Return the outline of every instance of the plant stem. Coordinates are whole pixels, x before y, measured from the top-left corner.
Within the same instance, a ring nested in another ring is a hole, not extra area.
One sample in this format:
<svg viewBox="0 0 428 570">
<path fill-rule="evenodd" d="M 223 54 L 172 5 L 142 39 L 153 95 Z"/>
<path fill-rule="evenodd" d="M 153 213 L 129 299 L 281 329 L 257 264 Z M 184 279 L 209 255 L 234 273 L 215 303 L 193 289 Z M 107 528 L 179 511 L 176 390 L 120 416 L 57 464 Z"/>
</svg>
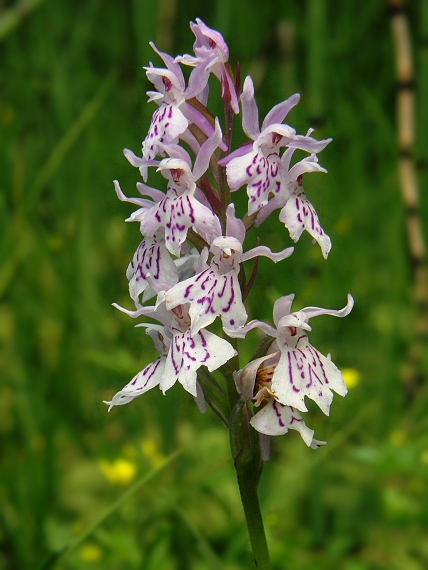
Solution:
<svg viewBox="0 0 428 570">
<path fill-rule="evenodd" d="M 257 492 L 257 488 L 261 471 L 261 465 L 259 444 L 256 432 L 252 428 L 249 423 L 247 403 L 240 400 L 231 414 L 230 429 L 230 437 L 231 449 L 237 476 L 241 499 L 243 505 L 251 546 L 253 553 L 255 565 L 258 570 L 270 570 L 271 566 L 264 527 Z"/>
<path fill-rule="evenodd" d="M 271 566 L 264 527 L 259 504 L 256 485 L 253 477 L 245 470 L 236 467 L 241 499 L 243 506 L 255 564 L 257 570 L 270 570 Z"/>
</svg>

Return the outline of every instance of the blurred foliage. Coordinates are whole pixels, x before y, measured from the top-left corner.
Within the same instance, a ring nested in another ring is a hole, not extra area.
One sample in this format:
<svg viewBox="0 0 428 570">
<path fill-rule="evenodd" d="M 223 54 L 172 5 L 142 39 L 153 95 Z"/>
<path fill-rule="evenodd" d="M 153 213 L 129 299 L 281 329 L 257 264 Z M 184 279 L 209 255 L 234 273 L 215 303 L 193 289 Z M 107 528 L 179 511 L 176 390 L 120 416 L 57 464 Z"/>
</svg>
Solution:
<svg viewBox="0 0 428 570">
<path fill-rule="evenodd" d="M 126 194 L 132 194 L 138 174 L 121 155 L 125 146 L 138 152 L 154 107 L 145 105 L 146 80 L 142 66 L 157 59 L 148 46 L 149 39 L 173 54 L 190 52 L 193 38 L 187 23 L 198 16 L 222 32 L 230 48 L 232 66 L 241 61 L 243 74 L 253 74 L 261 115 L 297 90 L 303 97 L 289 118 L 301 134 L 314 125 L 317 138 L 332 136 L 334 141 L 319 157 L 329 174 L 308 176 L 305 186 L 334 245 L 327 263 L 304 235 L 291 258 L 273 267 L 269 260 L 261 260 L 258 282 L 249 296 L 251 318 L 271 319 L 272 303 L 280 295 L 296 292 L 296 306 L 343 307 L 348 291 L 357 299 L 354 311 L 344 320 L 323 317 L 313 322 L 312 343 L 345 369 L 353 387 L 345 400 L 336 397 L 330 419 L 311 407 L 308 423 L 328 445 L 314 453 L 293 433 L 274 441 L 272 461 L 266 466 L 260 490 L 274 569 L 422 570 L 428 567 L 428 485 L 427 386 L 408 396 L 402 382 L 403 362 L 413 339 L 414 301 L 397 175 L 394 63 L 386 5 L 382 2 L 295 0 L 255 3 L 221 0 L 202 5 L 194 0 L 127 0 L 119 3 L 96 0 L 27 1 L 0 0 L 0 187 L 0 502 L 0 570 L 34 569 L 76 539 L 133 483 L 180 446 L 184 453 L 129 499 L 58 566 L 65 569 L 232 570 L 251 567 L 248 541 L 229 454 L 227 432 L 210 412 L 201 417 L 191 397 L 176 386 L 164 398 L 158 390 L 108 414 L 104 403 L 153 357 L 151 341 L 128 318 L 109 307 L 113 300 L 130 307 L 124 271 L 139 242 L 138 226 L 123 223 L 131 207 L 117 201 L 111 180 L 118 178 Z M 408 3 L 417 67 L 418 159 L 425 227 L 428 219 L 427 182 L 428 9 L 425 1 Z M 274 220 L 257 234 L 276 251 L 291 242 L 283 226 Z M 254 332 L 242 346 L 243 364 L 255 350 L 258 341 Z M 238 197 L 243 210 L 243 189 Z"/>
</svg>

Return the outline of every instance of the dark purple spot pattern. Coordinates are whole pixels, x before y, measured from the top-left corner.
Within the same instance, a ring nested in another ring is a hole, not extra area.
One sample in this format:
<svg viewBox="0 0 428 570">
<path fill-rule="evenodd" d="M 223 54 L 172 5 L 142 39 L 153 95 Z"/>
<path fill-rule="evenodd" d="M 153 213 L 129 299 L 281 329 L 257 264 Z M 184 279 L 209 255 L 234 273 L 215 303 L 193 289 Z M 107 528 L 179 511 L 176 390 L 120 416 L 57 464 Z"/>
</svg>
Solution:
<svg viewBox="0 0 428 570">
<path fill-rule="evenodd" d="M 245 324 L 247 316 L 242 300 L 238 279 L 239 266 L 224 274 L 220 273 L 218 264 L 213 260 L 210 268 L 179 284 L 167 293 L 169 298 L 174 301 L 174 307 L 178 304 L 190 303 L 189 313 L 192 321 L 192 330 L 196 332 L 212 323 L 217 316 L 221 316 L 224 325 L 239 327 Z"/>
<path fill-rule="evenodd" d="M 306 196 L 303 187 L 298 186 L 294 193 L 294 199 L 289 199 L 280 214 L 280 218 L 288 229 L 293 240 L 297 241 L 305 230 L 318 242 L 321 247 L 324 256 L 326 258 L 331 248 L 331 243 L 330 238 L 326 235 L 321 226 L 316 211 Z"/>
<path fill-rule="evenodd" d="M 113 396 L 110 406 L 126 404 L 136 397 L 146 392 L 160 383 L 164 371 L 166 358 L 163 356 L 149 364 L 141 371 L 120 391 Z"/>
<path fill-rule="evenodd" d="M 305 396 L 315 401 L 327 415 L 333 397 L 331 389 L 343 395 L 347 392 L 341 374 L 334 364 L 320 353 L 311 345 L 307 341 L 307 335 L 302 334 L 298 339 L 294 348 L 285 346 L 281 348 L 282 355 L 272 381 L 272 391 L 277 394 L 282 404 L 293 405 L 299 409 L 303 409 L 302 404 Z"/>
<path fill-rule="evenodd" d="M 198 201 L 188 189 L 180 187 L 171 183 L 168 189 L 166 196 L 159 202 L 154 204 L 152 208 L 148 209 L 141 224 L 141 229 L 143 233 L 149 235 L 163 228 L 165 231 L 165 240 L 169 251 L 176 256 L 180 256 L 181 245 L 186 240 L 188 229 L 192 227 L 210 244 L 215 233 L 216 223 L 216 217 L 209 209 Z"/>
<path fill-rule="evenodd" d="M 207 331 L 200 331 L 191 337 L 191 330 L 174 334 L 167 360 L 165 372 L 170 377 L 167 381 L 168 385 L 172 385 L 177 380 L 191 393 L 196 395 L 197 370 L 203 365 L 207 366 L 211 371 L 216 369 L 232 357 L 234 353 L 232 346 L 226 341 Z"/>
<path fill-rule="evenodd" d="M 132 260 L 127 269 L 126 275 L 129 281 L 130 294 L 134 301 L 138 304 L 139 297 L 148 287 L 147 277 L 150 275 L 152 280 L 156 283 L 173 285 L 178 281 L 178 276 L 175 264 L 165 246 L 164 241 L 158 234 L 150 237 L 146 237 L 140 244 Z"/>
<path fill-rule="evenodd" d="M 267 204 L 270 192 L 276 194 L 281 191 L 283 184 L 279 171 L 280 158 L 278 152 L 273 152 L 266 157 L 262 152 L 258 152 L 253 158 L 250 164 L 246 167 L 247 183 L 247 192 L 249 199 L 249 214 L 256 212 L 264 205 Z"/>
</svg>

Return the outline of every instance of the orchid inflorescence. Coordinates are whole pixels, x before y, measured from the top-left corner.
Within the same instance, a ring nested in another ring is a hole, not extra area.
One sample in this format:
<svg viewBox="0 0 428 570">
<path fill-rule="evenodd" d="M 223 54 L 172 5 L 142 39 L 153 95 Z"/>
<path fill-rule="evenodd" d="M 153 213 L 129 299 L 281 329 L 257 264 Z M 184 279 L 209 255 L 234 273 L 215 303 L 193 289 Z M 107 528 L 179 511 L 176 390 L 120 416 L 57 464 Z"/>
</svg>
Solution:
<svg viewBox="0 0 428 570">
<path fill-rule="evenodd" d="M 195 37 L 194 54 L 174 58 L 151 45 L 166 67 L 146 66 L 147 77 L 156 89 L 147 93 L 157 105 L 139 157 L 129 150 L 123 151 L 130 163 L 139 169 L 144 182 L 138 183 L 139 198 L 127 198 L 115 180 L 115 188 L 119 199 L 139 206 L 127 220 L 139 222 L 143 238 L 127 270 L 130 295 L 135 304 L 135 310 L 116 307 L 133 318 L 146 316 L 159 324 L 140 324 L 152 339 L 160 357 L 150 363 L 107 403 L 110 407 L 125 404 L 158 385 L 164 394 L 178 380 L 204 412 L 206 401 L 227 424 L 232 404 L 225 410 L 225 391 L 211 372 L 219 369 L 233 384 L 237 402 L 246 409 L 247 419 L 256 431 L 267 436 L 284 434 L 290 429 L 298 430 L 307 445 L 315 449 L 324 443 L 314 439 L 314 432 L 304 424 L 301 413 L 306 411 L 305 396 L 311 399 L 328 415 L 334 391 L 344 397 L 347 390 L 341 373 L 331 360 L 316 350 L 308 341 L 309 319 L 322 314 L 344 317 L 352 310 L 353 300 L 349 294 L 345 308 L 336 311 L 310 307 L 292 312 L 293 294 L 277 299 L 273 309 L 274 326 L 255 320 L 248 322 L 244 300 L 255 278 L 255 271 L 247 283 L 243 266 L 247 260 L 264 256 L 277 263 L 293 254 L 292 246 L 277 253 L 262 245 L 246 251 L 244 245 L 247 232 L 265 222 L 275 210 L 296 243 L 305 229 L 319 245 L 325 259 L 331 248 L 330 238 L 323 231 L 314 208 L 307 198 L 302 185 L 303 174 L 327 171 L 318 164 L 317 155 L 332 139 L 315 140 L 311 129 L 303 136 L 283 122 L 288 113 L 299 101 L 298 93 L 272 108 L 260 125 L 252 78 L 247 76 L 241 88 L 238 70 L 236 79 L 228 62 L 229 50 L 221 34 L 197 19 L 190 25 Z M 262 347 L 243 369 L 238 370 L 237 340 L 257 327 L 266 334 Z M 221 96 L 225 112 L 224 131 L 207 107 L 211 73 L 221 82 Z M 242 128 L 249 141 L 238 149 L 231 151 L 233 117 L 242 112 Z M 230 194 L 246 186 L 249 207 L 243 219 L 237 218 Z M 148 172 L 153 166 L 167 181 L 166 192 L 147 186 Z M 222 321 L 223 339 L 208 329 L 218 316 Z M 292 165 L 293 153 L 297 149 L 307 152 L 306 157 Z M 192 67 L 186 85 L 181 65 Z"/>
</svg>

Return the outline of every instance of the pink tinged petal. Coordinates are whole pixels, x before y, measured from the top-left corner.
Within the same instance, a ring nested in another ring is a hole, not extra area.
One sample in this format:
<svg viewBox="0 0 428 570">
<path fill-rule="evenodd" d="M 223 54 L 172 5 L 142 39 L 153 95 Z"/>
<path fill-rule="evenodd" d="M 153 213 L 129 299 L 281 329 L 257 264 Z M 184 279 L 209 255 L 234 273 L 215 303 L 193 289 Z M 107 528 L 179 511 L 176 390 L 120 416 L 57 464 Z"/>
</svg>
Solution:
<svg viewBox="0 0 428 570">
<path fill-rule="evenodd" d="M 136 318 L 142 315 L 146 315 L 151 317 L 155 312 L 155 307 L 151 306 L 147 307 L 140 307 L 136 309 L 138 310 L 129 310 L 121 306 L 116 303 L 112 303 L 112 306 L 124 313 L 133 318 Z"/>
<path fill-rule="evenodd" d="M 208 102 L 209 92 L 209 85 L 207 84 L 203 90 L 197 97 L 198 100 L 206 107 Z M 190 77 L 189 79 L 189 85 L 190 83 Z"/>
<path fill-rule="evenodd" d="M 285 249 L 278 253 L 274 253 L 266 246 L 259 246 L 244 253 L 242 257 L 242 262 L 256 257 L 262 256 L 267 257 L 276 263 L 284 259 L 289 257 L 293 253 L 294 249 L 293 247 Z"/>
<path fill-rule="evenodd" d="M 194 136 L 190 131 L 186 130 L 185 132 L 180 135 L 180 139 L 184 142 L 187 143 L 195 155 L 197 155 L 199 151 L 200 147 L 200 145 L 196 138 Z"/>
<path fill-rule="evenodd" d="M 218 118 L 215 118 L 215 129 L 211 136 L 203 143 L 197 156 L 196 157 L 193 170 L 193 175 L 195 182 L 205 173 L 208 168 L 210 160 L 214 152 L 219 146 L 222 140 L 222 134 Z"/>
<path fill-rule="evenodd" d="M 146 92 L 151 95 L 151 100 L 155 100 L 160 105 L 162 102 L 167 104 L 172 103 L 178 107 L 184 100 L 183 90 L 184 86 L 179 77 L 169 70 L 164 68 L 156 68 L 151 63 L 149 67 L 144 67 L 147 77 L 154 85 L 161 97 L 153 96 L 152 92 Z"/>
<path fill-rule="evenodd" d="M 192 71 L 190 75 L 187 88 L 184 93 L 185 99 L 190 99 L 196 96 L 205 106 L 207 101 L 208 95 L 208 83 L 210 72 L 205 65 L 198 65 Z"/>
<path fill-rule="evenodd" d="M 148 98 L 147 102 L 149 103 L 155 101 L 159 106 L 161 103 L 164 99 L 164 95 L 162 92 L 154 91 L 147 91 Z M 155 83 L 155 87 L 162 90 L 163 85 L 162 80 L 160 77 L 156 76 L 153 81 Z"/>
<path fill-rule="evenodd" d="M 258 148 L 265 146 L 268 148 L 282 147 L 288 145 L 292 139 L 293 140 L 297 137 L 295 129 L 289 126 L 290 125 L 276 123 L 268 126 L 263 130 L 255 143 Z M 276 144 L 273 141 L 273 135 L 281 135 L 285 140 L 280 139 Z"/>
<path fill-rule="evenodd" d="M 280 298 L 275 302 L 273 312 L 274 322 L 277 327 L 279 322 L 281 318 L 291 313 L 291 308 L 295 295 L 291 293 L 290 295 L 284 296 Z"/>
<path fill-rule="evenodd" d="M 226 221 L 227 219 L 226 228 L 226 234 L 236 239 L 242 244 L 243 244 L 246 234 L 245 226 L 241 219 L 237 218 L 235 214 L 235 207 L 233 203 L 230 203 L 226 210 Z"/>
<path fill-rule="evenodd" d="M 195 198 L 202 204 L 210 210 L 212 210 L 212 208 L 210 203 L 206 196 L 203 192 L 199 187 L 196 187 L 194 194 Z"/>
<path fill-rule="evenodd" d="M 229 72 L 228 68 L 222 64 L 222 68 L 221 81 L 222 91 L 221 95 L 222 99 L 225 104 L 229 104 L 235 114 L 239 114 L 239 104 L 238 97 L 236 92 L 235 83 Z"/>
<path fill-rule="evenodd" d="M 351 311 L 354 305 L 354 300 L 352 296 L 348 293 L 347 300 L 347 304 L 343 309 L 339 310 L 334 310 L 326 309 L 315 307 L 307 307 L 299 311 L 305 314 L 307 319 L 317 316 L 322 315 L 329 315 L 338 317 L 342 318 L 348 315 Z"/>
<path fill-rule="evenodd" d="M 157 47 L 155 46 L 154 42 L 149 42 L 149 44 L 152 48 L 161 58 L 163 60 L 169 71 L 173 73 L 179 81 L 184 91 L 185 83 L 183 74 L 179 64 L 175 62 L 174 58 L 172 58 L 169 54 L 159 51 Z"/>
<path fill-rule="evenodd" d="M 170 340 L 166 336 L 166 331 L 164 326 L 153 324 L 143 323 L 135 326 L 141 327 L 146 329 L 146 334 L 151 337 L 152 340 L 157 351 L 164 356 L 166 356 L 168 352 L 170 344 Z M 157 315 L 154 317 L 157 318 Z"/>
<path fill-rule="evenodd" d="M 152 202 L 148 200 L 139 198 L 129 198 L 125 196 L 120 187 L 119 182 L 115 179 L 114 184 L 115 190 L 119 200 L 135 204 L 139 206 L 143 209 L 146 209 L 152 206 Z"/>
<path fill-rule="evenodd" d="M 133 258 L 128 267 L 126 274 L 129 281 L 129 293 L 138 308 L 140 304 L 139 296 L 149 287 L 155 292 L 162 290 L 169 289 L 178 282 L 178 274 L 176 266 L 165 246 L 164 240 L 158 235 L 153 236 L 147 236 L 140 244 Z"/>
<path fill-rule="evenodd" d="M 196 19 L 196 24 L 192 22 L 190 26 L 196 38 L 193 47 L 196 57 L 188 55 L 175 57 L 175 61 L 188 65 L 193 66 L 203 63 L 212 59 L 223 63 L 228 60 L 229 52 L 228 47 L 221 34 L 205 25 L 200 19 Z"/>
<path fill-rule="evenodd" d="M 138 182 L 136 186 L 137 186 L 137 190 L 144 196 L 150 196 L 153 200 L 155 202 L 160 202 L 165 196 L 164 192 L 161 191 L 150 187 L 145 184 Z M 150 204 L 153 206 L 153 203 Z"/>
<path fill-rule="evenodd" d="M 294 148 L 287 148 L 284 152 L 281 158 L 281 174 L 285 177 L 289 171 L 291 160 L 294 153 L 296 149 Z"/>
<path fill-rule="evenodd" d="M 151 160 L 143 158 L 137 157 L 132 151 L 128 149 L 123 150 L 124 155 L 130 163 L 131 165 L 140 169 L 146 169 L 150 166 L 158 166 L 159 161 L 155 160 Z"/>
<path fill-rule="evenodd" d="M 317 153 L 322 151 L 332 140 L 331 138 L 319 141 L 307 136 L 301 135 L 296 135 L 291 142 L 289 142 L 287 146 L 300 149 L 312 153 Z"/>
<path fill-rule="evenodd" d="M 259 328 L 265 332 L 266 334 L 275 338 L 277 337 L 277 330 L 270 325 L 261 321 L 255 320 L 251 320 L 247 325 L 236 328 L 225 326 L 223 328 L 226 334 L 231 337 L 236 338 L 245 338 L 246 334 L 251 330 L 255 328 Z"/>
<path fill-rule="evenodd" d="M 296 243 L 305 229 L 320 245 L 324 258 L 326 259 L 331 248 L 331 241 L 328 235 L 324 233 L 323 229 L 320 225 L 318 217 L 314 208 L 307 198 L 302 187 L 299 187 L 291 196 L 280 213 L 279 218 L 289 230 L 290 236 Z"/>
<path fill-rule="evenodd" d="M 178 380 L 188 392 L 197 398 L 197 371 L 200 366 L 205 366 L 211 371 L 215 370 L 236 355 L 236 352 L 228 342 L 207 331 L 200 331 L 192 336 L 189 329 L 185 333 L 174 335 L 172 341 L 170 350 L 167 359 L 163 378 L 159 384 L 164 393 L 168 389 Z"/>
<path fill-rule="evenodd" d="M 228 155 L 219 160 L 218 163 L 221 166 L 227 166 L 227 165 L 232 159 L 240 157 L 252 152 L 253 146 L 253 141 L 246 143 Z"/>
<path fill-rule="evenodd" d="M 212 246 L 221 250 L 229 256 L 231 256 L 233 251 L 235 252 L 233 260 L 238 263 L 241 261 L 242 253 L 242 243 L 237 238 L 230 236 L 218 236 L 212 241 Z M 228 267 L 234 267 L 236 270 L 236 266 L 231 262 Z M 211 251 L 215 251 L 215 249 L 211 248 Z"/>
<path fill-rule="evenodd" d="M 199 30 L 202 35 L 208 38 L 214 42 L 216 51 L 218 52 L 221 57 L 223 62 L 227 62 L 229 55 L 229 50 L 227 45 L 223 37 L 219 32 L 208 27 L 200 18 L 196 18 L 197 26 L 194 24 L 191 26 L 192 30 L 200 42 L 202 38 L 197 32 Z M 211 45 L 210 41 L 207 45 Z"/>
<path fill-rule="evenodd" d="M 255 226 L 258 227 L 272 214 L 275 210 L 283 208 L 287 201 L 289 196 L 288 192 L 286 193 L 286 197 L 283 197 L 285 193 L 286 187 L 284 184 L 281 190 L 281 195 L 273 196 L 269 201 L 267 205 L 261 207 L 261 208 L 258 212 L 257 217 L 255 222 Z"/>
<path fill-rule="evenodd" d="M 319 165 L 316 155 L 312 154 L 311 156 L 304 159 L 295 164 L 284 176 L 286 184 L 296 183 L 299 176 L 301 176 L 306 173 L 313 172 L 322 172 L 326 174 L 327 170 Z"/>
<path fill-rule="evenodd" d="M 242 96 L 241 94 L 242 114 L 242 127 L 245 134 L 252 140 L 256 140 L 260 134 L 258 109 L 254 94 L 254 85 L 251 77 L 247 76 L 244 82 Z"/>
<path fill-rule="evenodd" d="M 172 144 L 168 144 L 162 145 L 162 149 L 166 151 L 170 158 L 178 159 L 184 162 L 187 166 L 190 172 L 192 165 L 192 161 L 188 152 L 183 148 L 179 145 L 171 143 Z M 159 166 L 158 170 L 162 171 L 169 162 L 172 162 L 168 159 L 164 159 L 157 165 Z M 166 166 L 166 171 L 168 168 Z"/>
<path fill-rule="evenodd" d="M 272 379 L 271 389 L 277 399 L 283 404 L 292 406 L 301 411 L 308 411 L 304 402 L 305 395 L 313 400 L 325 414 L 329 416 L 329 409 L 333 396 L 331 389 L 343 396 L 348 392 L 340 372 L 330 359 L 326 358 L 307 342 L 306 334 L 301 334 L 294 349 L 287 347 L 281 347 L 281 357 Z"/>
<path fill-rule="evenodd" d="M 282 122 L 293 107 L 297 105 L 300 99 L 300 94 L 294 94 L 284 101 L 278 104 L 272 108 L 266 116 L 263 122 L 262 127 L 262 131 L 268 127 L 274 124 L 282 123 Z"/>
<path fill-rule="evenodd" d="M 152 363 L 148 365 L 131 380 L 122 390 L 115 394 L 110 402 L 104 402 L 109 405 L 108 411 L 110 411 L 113 406 L 126 404 L 159 384 L 163 375 L 165 366 L 165 357 L 163 356 Z"/>
<path fill-rule="evenodd" d="M 181 105 L 181 109 L 187 119 L 190 123 L 194 123 L 208 138 L 214 133 L 215 129 L 207 118 L 199 111 L 189 103 L 186 102 Z M 222 140 L 219 145 L 219 147 L 223 152 L 227 151 L 227 146 Z"/>
</svg>

